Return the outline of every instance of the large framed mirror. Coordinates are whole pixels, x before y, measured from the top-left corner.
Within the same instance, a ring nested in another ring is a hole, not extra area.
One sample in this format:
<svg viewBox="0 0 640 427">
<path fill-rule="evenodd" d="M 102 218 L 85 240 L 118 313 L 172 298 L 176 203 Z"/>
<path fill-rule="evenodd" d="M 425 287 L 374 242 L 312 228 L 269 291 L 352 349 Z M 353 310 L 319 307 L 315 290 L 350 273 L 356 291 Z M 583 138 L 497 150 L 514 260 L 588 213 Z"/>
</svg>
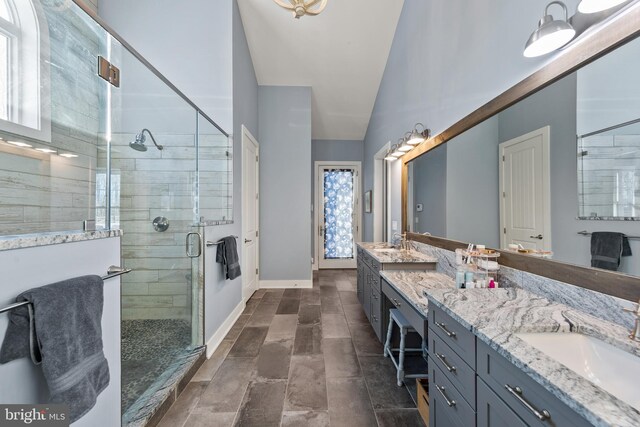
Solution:
<svg viewBox="0 0 640 427">
<path fill-rule="evenodd" d="M 589 43 L 581 43 L 541 70 L 403 157 L 403 229 L 414 239 L 449 249 L 475 242 L 501 250 L 503 263 L 517 268 L 630 300 L 640 299 L 640 38 L 640 13 L 636 7 L 590 38 Z M 605 260 L 611 232 L 623 235 L 624 250 L 619 262 Z"/>
</svg>

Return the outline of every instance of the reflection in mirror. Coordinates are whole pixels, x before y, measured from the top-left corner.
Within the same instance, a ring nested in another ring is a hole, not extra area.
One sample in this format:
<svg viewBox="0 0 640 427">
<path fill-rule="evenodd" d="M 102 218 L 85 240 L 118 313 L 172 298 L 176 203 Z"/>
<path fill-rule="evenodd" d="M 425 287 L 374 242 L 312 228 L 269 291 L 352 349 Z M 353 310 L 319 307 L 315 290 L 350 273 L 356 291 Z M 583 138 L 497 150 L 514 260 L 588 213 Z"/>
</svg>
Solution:
<svg viewBox="0 0 640 427">
<path fill-rule="evenodd" d="M 634 275 L 640 275 L 640 238 L 640 222 L 603 220 L 622 217 L 635 217 L 640 209 L 640 123 L 623 125 L 640 117 L 640 87 L 637 83 L 640 67 L 640 40 L 635 40 L 530 96 L 409 163 L 408 173 L 407 220 L 410 231 L 506 249 L 512 244 L 538 251 L 551 251 L 555 260 L 584 266 L 601 265 L 593 262 L 599 256 L 611 256 L 616 260 L 607 268 Z M 607 249 L 609 235 L 591 235 L 597 232 L 615 232 L 629 236 L 630 256 L 620 256 L 617 245 L 624 238 L 615 236 L 613 249 Z"/>
</svg>

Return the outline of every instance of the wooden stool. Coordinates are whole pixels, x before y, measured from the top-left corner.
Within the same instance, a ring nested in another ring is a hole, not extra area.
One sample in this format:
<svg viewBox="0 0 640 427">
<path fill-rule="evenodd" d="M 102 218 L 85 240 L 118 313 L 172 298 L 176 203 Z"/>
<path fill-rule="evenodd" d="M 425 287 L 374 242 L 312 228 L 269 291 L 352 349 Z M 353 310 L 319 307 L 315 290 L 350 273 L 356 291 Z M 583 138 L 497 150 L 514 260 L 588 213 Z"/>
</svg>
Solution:
<svg viewBox="0 0 640 427">
<path fill-rule="evenodd" d="M 406 352 L 418 352 L 426 356 L 426 343 L 424 337 L 422 340 L 422 348 L 405 348 L 405 340 L 407 332 L 416 332 L 415 330 L 401 312 L 396 309 L 389 309 L 390 316 L 386 342 L 384 348 L 384 357 L 390 357 L 397 371 L 397 385 L 401 387 L 405 378 L 428 378 L 428 374 L 417 374 L 405 375 L 404 368 L 404 360 Z M 391 348 L 391 342 L 394 322 L 398 325 L 400 332 L 400 348 Z M 398 361 L 395 360 L 393 353 L 395 351 L 399 352 Z"/>
</svg>

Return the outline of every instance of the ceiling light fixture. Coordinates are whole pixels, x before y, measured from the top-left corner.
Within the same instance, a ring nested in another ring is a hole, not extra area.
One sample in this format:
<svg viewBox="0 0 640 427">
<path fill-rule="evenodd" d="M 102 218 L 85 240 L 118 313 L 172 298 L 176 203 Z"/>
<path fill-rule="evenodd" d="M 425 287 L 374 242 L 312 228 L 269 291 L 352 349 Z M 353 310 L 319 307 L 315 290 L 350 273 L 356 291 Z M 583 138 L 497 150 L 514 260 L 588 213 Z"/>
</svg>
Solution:
<svg viewBox="0 0 640 427">
<path fill-rule="evenodd" d="M 70 153 L 63 153 L 59 154 L 61 157 L 70 158 L 77 158 L 78 156 L 78 155 Z"/>
<path fill-rule="evenodd" d="M 551 1 L 545 8 L 544 14 L 538 23 L 538 27 L 531 35 L 526 43 L 523 55 L 526 57 L 536 57 L 544 55 L 562 47 L 572 40 L 577 32 L 569 23 L 567 6 L 562 1 Z M 564 10 L 565 20 L 556 20 L 547 12 L 551 5 L 558 5 Z"/>
<path fill-rule="evenodd" d="M 422 123 L 417 123 L 412 131 L 411 131 L 407 141 L 408 144 L 413 145 L 417 145 L 423 142 L 430 137 L 430 129 L 425 128 Z M 418 125 L 423 129 L 420 131 L 418 131 Z"/>
<path fill-rule="evenodd" d="M 315 16 L 321 13 L 326 7 L 328 0 L 272 0 L 279 6 L 293 12 L 293 16 L 298 19 L 305 15 Z"/>
<path fill-rule="evenodd" d="M 52 153 L 56 153 L 57 151 L 53 149 L 47 148 L 35 148 L 35 150 L 40 152 L 49 154 Z"/>
<path fill-rule="evenodd" d="M 600 12 L 614 7 L 620 5 L 628 0 L 582 0 L 578 6 L 578 11 L 581 13 L 588 14 Z"/>
<path fill-rule="evenodd" d="M 31 145 L 23 142 L 13 141 L 6 141 L 7 143 L 12 145 L 15 146 L 23 148 L 30 148 L 33 146 Z"/>
</svg>

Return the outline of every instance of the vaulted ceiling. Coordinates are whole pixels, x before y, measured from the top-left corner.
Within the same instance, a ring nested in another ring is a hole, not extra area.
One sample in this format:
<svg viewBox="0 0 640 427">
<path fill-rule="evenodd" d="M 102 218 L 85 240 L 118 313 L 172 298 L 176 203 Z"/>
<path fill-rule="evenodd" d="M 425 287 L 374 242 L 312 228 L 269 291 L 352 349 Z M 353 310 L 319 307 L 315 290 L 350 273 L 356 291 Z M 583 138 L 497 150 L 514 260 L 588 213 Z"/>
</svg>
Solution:
<svg viewBox="0 0 640 427">
<path fill-rule="evenodd" d="M 279 7 L 272 0 L 239 0 L 239 7 L 259 85 L 292 86 L 310 86 L 312 90 L 312 127 L 313 139 L 360 140 L 364 138 L 389 53 L 404 0 L 329 0 L 326 9 L 318 16 L 305 16 L 300 19 L 294 19 L 291 13 Z"/>
</svg>

